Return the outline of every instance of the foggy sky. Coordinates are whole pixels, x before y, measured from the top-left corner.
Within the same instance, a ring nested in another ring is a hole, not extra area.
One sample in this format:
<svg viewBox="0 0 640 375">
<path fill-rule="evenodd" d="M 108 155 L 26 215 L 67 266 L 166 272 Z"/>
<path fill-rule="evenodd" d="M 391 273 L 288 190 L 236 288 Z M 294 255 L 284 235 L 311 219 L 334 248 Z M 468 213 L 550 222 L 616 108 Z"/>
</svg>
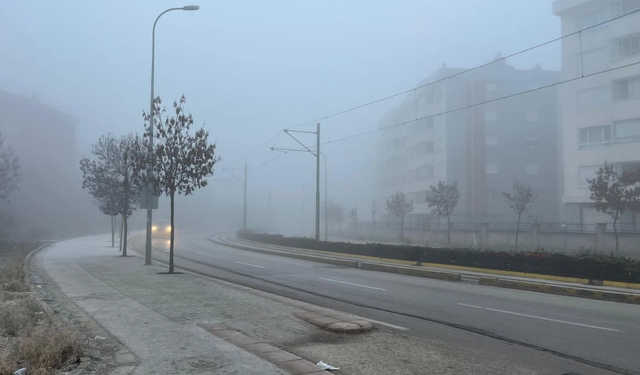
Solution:
<svg viewBox="0 0 640 375">
<path fill-rule="evenodd" d="M 167 106 L 183 93 L 187 94 L 187 110 L 193 114 L 197 124 L 205 123 L 226 165 L 252 150 L 282 129 L 414 87 L 443 63 L 456 67 L 471 67 L 490 61 L 497 53 L 508 54 L 560 36 L 560 19 L 551 13 L 551 0 L 508 0 L 324 1 L 320 2 L 278 1 L 262 2 L 236 1 L 230 2 L 194 0 L 202 8 L 196 12 L 170 12 L 159 21 L 156 34 L 156 92 Z M 78 154 L 87 153 L 89 146 L 103 133 L 142 132 L 142 111 L 149 107 L 151 29 L 154 19 L 163 9 L 191 4 L 179 1 L 44 1 L 4 0 L 0 17 L 0 89 L 32 97 L 79 118 L 77 132 Z M 311 155 L 287 155 L 250 173 L 251 202 L 264 205 L 268 191 L 289 192 L 302 198 L 303 186 L 307 194 L 306 207 L 311 221 L 315 170 Z M 330 190 L 339 191 L 343 201 L 368 202 L 372 183 L 354 189 L 353 180 L 362 180 L 357 174 L 370 177 L 374 166 L 365 166 L 373 154 L 361 151 L 376 135 L 325 147 L 330 166 Z M 393 106 L 391 102 L 382 107 L 324 124 L 330 135 L 349 134 L 349 125 L 355 133 L 362 122 L 373 122 Z M 530 68 L 538 62 L 546 69 L 559 69 L 559 43 L 526 59 L 519 68 Z M 240 187 L 216 185 L 206 191 L 212 202 L 241 201 Z M 231 167 L 255 166 L 276 155 L 264 147 Z M 285 138 L 276 140 L 279 147 L 291 147 L 296 145 Z M 228 178 L 218 167 L 215 178 Z M 231 191 L 234 198 L 220 197 Z M 310 145 L 315 141 L 310 136 L 305 139 Z M 300 129 L 313 130 L 313 124 Z"/>
</svg>

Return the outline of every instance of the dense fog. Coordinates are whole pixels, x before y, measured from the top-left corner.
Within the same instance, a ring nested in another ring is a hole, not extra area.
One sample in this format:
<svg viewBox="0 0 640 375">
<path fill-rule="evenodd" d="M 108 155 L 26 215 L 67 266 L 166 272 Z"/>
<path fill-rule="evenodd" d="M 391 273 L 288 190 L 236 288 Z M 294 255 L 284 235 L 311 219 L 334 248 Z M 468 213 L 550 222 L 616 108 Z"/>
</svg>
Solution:
<svg viewBox="0 0 640 375">
<path fill-rule="evenodd" d="M 321 202 L 324 207 L 326 171 L 328 201 L 359 210 L 358 221 L 371 221 L 370 201 L 377 200 L 377 221 L 398 221 L 385 212 L 385 199 L 393 192 L 402 191 L 417 204 L 408 222 L 425 222 L 431 213 L 425 202 L 430 185 L 458 182 L 461 198 L 452 218 L 461 222 L 512 221 L 517 217 L 500 197 L 516 178 L 532 186 L 538 198 L 522 219 L 528 222 L 598 222 L 610 220 L 602 213 L 592 213 L 583 198 L 589 194 L 566 186 L 565 180 L 582 182 L 586 169 L 621 156 L 625 166 L 640 161 L 640 149 L 607 150 L 584 166 L 568 161 L 564 148 L 575 150 L 581 133 L 563 131 L 564 124 L 599 115 L 603 124 L 635 116 L 610 112 L 584 113 L 587 109 L 600 108 L 602 95 L 610 97 L 612 81 L 638 73 L 638 66 L 600 62 L 597 31 L 575 34 L 579 26 L 587 27 L 617 16 L 612 12 L 597 20 L 565 17 L 552 1 L 529 0 L 455 1 L 257 2 L 203 2 L 199 11 L 168 13 L 157 24 L 155 54 L 155 92 L 167 107 L 184 93 L 187 99 L 186 110 L 194 116 L 196 129 L 203 125 L 217 145 L 216 154 L 222 157 L 206 187 L 176 201 L 176 227 L 214 233 L 242 228 L 244 166 L 248 164 L 247 203 L 249 229 L 313 236 L 315 226 L 316 158 L 309 152 L 271 150 L 304 148 L 282 129 L 314 132 L 320 123 L 321 163 Z M 3 227 L 61 235 L 108 232 L 110 219 L 95 207 L 82 184 L 78 160 L 91 156 L 91 145 L 103 134 L 144 133 L 143 112 L 149 109 L 151 34 L 154 18 L 166 8 L 187 5 L 169 1 L 50 2 L 5 0 L 0 17 L 0 131 L 20 159 L 22 177 L 18 190 L 2 203 Z M 315 133 L 290 133 L 315 152 Z M 138 209 L 129 222 L 133 230 L 144 229 L 145 213 Z M 168 200 L 162 197 L 155 218 L 168 219 Z M 613 30 L 635 27 L 623 18 L 605 26 Z M 605 87 L 603 91 L 576 98 L 576 91 Z M 421 140 L 421 126 L 433 133 Z M 635 215 L 627 214 L 622 221 L 635 222 Z M 400 160 L 389 153 L 401 150 Z M 611 142 L 611 134 L 597 133 Z"/>
</svg>

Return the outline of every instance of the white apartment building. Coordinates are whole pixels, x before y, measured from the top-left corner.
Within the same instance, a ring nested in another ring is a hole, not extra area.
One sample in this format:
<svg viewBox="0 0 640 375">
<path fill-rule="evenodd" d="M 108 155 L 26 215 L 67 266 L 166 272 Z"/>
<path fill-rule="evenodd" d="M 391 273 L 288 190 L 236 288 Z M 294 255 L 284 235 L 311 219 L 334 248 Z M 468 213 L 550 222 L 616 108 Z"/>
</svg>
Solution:
<svg viewBox="0 0 640 375">
<path fill-rule="evenodd" d="M 572 81 L 559 86 L 559 141 L 561 218 L 569 222 L 589 223 L 611 221 L 610 217 L 593 210 L 586 179 L 594 177 L 597 170 L 606 161 L 614 164 L 618 171 L 640 168 L 640 11 L 640 0 L 554 0 L 552 12 L 561 18 L 562 35 L 577 33 L 562 40 L 562 81 Z M 628 213 L 623 216 L 622 222 L 635 222 L 635 215 Z M 606 20 L 611 21 L 595 27 Z"/>
</svg>

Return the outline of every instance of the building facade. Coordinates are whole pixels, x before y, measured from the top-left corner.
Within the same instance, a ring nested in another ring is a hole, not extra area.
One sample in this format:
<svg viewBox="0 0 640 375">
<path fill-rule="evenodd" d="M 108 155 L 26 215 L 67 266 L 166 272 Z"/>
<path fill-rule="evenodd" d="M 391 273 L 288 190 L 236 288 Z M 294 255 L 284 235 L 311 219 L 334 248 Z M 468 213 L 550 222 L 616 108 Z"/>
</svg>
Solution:
<svg viewBox="0 0 640 375">
<path fill-rule="evenodd" d="M 610 217 L 593 209 L 587 182 L 605 162 L 613 163 L 617 171 L 640 168 L 640 63 L 640 0 L 554 0 L 553 11 L 561 19 L 562 35 L 571 35 L 562 40 L 562 81 L 568 81 L 559 88 L 560 146 L 561 167 L 560 171 L 561 217 L 568 222 L 590 223 L 611 221 Z M 625 222 L 635 222 L 635 215 L 628 213 L 621 218 Z"/>
<path fill-rule="evenodd" d="M 540 89 L 559 80 L 559 72 L 543 70 L 540 66 L 525 70 L 516 69 L 500 59 L 492 64 L 471 72 L 444 66 L 437 70 L 382 121 L 383 130 L 377 146 L 378 180 L 377 198 L 384 206 L 385 198 L 396 191 L 402 191 L 414 201 L 416 207 L 409 221 L 421 222 L 434 220 L 426 203 L 430 186 L 442 180 L 448 183 L 457 182 L 461 196 L 455 212 L 458 221 L 492 221 L 511 220 L 515 215 L 501 197 L 501 193 L 511 190 L 514 178 L 532 186 L 538 198 L 524 219 L 554 221 L 558 219 L 557 164 L 557 105 L 555 88 Z"/>
</svg>

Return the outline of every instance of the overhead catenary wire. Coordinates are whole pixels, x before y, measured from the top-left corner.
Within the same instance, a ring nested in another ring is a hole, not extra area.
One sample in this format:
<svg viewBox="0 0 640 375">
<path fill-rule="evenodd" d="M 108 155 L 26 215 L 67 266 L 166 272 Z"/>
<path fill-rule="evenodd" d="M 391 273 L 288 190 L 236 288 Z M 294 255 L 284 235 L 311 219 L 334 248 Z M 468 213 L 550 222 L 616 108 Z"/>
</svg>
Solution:
<svg viewBox="0 0 640 375">
<path fill-rule="evenodd" d="M 526 94 L 556 86 L 568 83 L 605 73 L 633 66 L 640 64 L 640 61 L 592 73 L 561 81 L 520 92 L 493 99 L 488 100 L 448 110 L 425 116 L 412 120 L 405 121 L 375 129 L 364 132 L 351 135 L 325 142 L 320 144 L 323 145 L 330 143 L 334 143 L 353 138 L 381 131 L 387 129 L 408 124 L 420 120 L 427 119 L 464 110 L 470 109 L 475 107 L 492 103 Z"/>
<path fill-rule="evenodd" d="M 292 129 L 325 120 L 328 128 L 328 120 L 331 118 L 397 97 L 430 86 L 483 68 L 551 44 L 576 35 L 580 36 L 585 31 L 590 30 L 631 15 L 640 13 L 639 9 L 612 18 L 584 28 L 538 44 L 505 56 L 497 58 L 489 62 L 426 83 L 370 102 L 359 105 L 292 126 L 288 129 Z M 636 62 L 621 66 L 577 77 L 502 97 L 489 100 L 418 118 L 417 117 L 413 120 L 403 122 L 327 141 L 320 145 L 341 141 L 381 131 L 390 128 L 403 125 L 409 123 L 475 107 L 478 106 L 506 99 L 551 87 L 605 73 L 639 64 L 640 62 Z M 284 131 L 280 131 L 279 133 L 269 139 L 245 156 L 246 157 L 265 145 Z M 268 160 L 264 163 L 252 168 L 252 170 L 271 161 L 278 157 Z M 233 164 L 245 157 L 243 157 L 231 163 Z"/>
</svg>

